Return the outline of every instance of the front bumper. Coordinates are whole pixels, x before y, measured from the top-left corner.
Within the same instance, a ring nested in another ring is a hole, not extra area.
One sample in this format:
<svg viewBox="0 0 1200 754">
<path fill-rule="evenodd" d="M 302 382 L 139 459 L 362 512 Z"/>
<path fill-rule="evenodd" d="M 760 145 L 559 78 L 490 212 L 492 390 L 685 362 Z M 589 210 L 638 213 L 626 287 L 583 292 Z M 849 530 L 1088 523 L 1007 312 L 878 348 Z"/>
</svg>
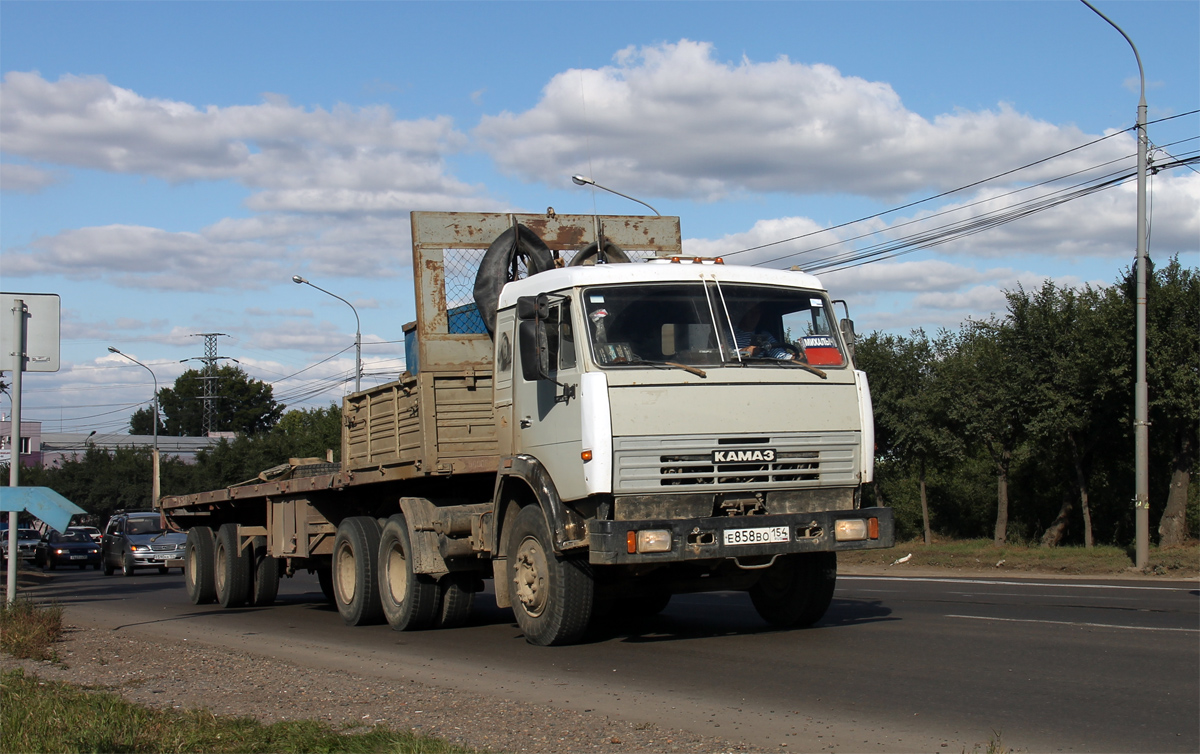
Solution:
<svg viewBox="0 0 1200 754">
<path fill-rule="evenodd" d="M 51 552 L 46 556 L 50 564 L 57 566 L 85 565 L 94 566 L 101 564 L 101 556 L 99 552 L 92 553 L 70 552 L 69 551 L 62 554 Z"/>
<path fill-rule="evenodd" d="M 668 520 L 588 521 L 589 561 L 594 564 L 616 565 L 664 563 L 716 559 L 753 557 L 797 553 L 889 548 L 895 544 L 893 511 L 889 508 L 865 508 L 856 510 L 826 511 L 779 515 L 716 517 Z M 729 530 L 768 527 L 787 527 L 789 541 L 751 544 L 725 544 L 725 531 Z M 645 530 L 667 530 L 671 532 L 671 550 L 663 552 L 628 552 L 628 533 Z M 841 519 L 875 519 L 879 536 L 860 540 L 838 541 L 834 535 L 835 523 Z"/>
<path fill-rule="evenodd" d="M 132 553 L 133 557 L 133 563 L 135 567 L 183 567 L 184 563 L 183 558 L 183 551 L 150 552 L 136 551 Z"/>
</svg>

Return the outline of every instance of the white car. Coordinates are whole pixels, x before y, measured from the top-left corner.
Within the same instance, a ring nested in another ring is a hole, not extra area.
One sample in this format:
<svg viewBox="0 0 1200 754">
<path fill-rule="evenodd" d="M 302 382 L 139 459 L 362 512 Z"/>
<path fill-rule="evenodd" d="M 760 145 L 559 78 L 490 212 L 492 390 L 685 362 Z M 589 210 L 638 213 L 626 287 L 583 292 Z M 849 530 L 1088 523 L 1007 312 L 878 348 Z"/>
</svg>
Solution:
<svg viewBox="0 0 1200 754">
<path fill-rule="evenodd" d="M 41 538 L 40 532 L 32 528 L 19 527 L 17 531 L 18 537 L 17 547 L 20 559 L 25 560 L 33 560 L 36 546 Z M 7 528 L 0 530 L 0 546 L 5 562 L 7 562 L 9 543 L 9 533 Z"/>
</svg>

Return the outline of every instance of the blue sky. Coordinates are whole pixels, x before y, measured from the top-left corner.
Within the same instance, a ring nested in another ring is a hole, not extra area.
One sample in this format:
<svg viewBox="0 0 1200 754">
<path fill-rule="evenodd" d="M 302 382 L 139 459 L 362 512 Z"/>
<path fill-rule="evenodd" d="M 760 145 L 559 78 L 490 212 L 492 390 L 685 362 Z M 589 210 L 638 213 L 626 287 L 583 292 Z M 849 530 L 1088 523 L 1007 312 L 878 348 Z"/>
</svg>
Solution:
<svg viewBox="0 0 1200 754">
<path fill-rule="evenodd" d="M 1115 134 L 1089 147 L 995 181 L 862 224 L 733 257 L 770 266 L 811 265 L 818 253 L 772 259 L 838 240 L 838 252 L 910 232 L 927 216 L 960 206 L 957 220 L 1010 206 L 1017 190 L 1111 162 L 1106 171 L 1131 167 L 1138 73 L 1132 52 L 1118 33 L 1079 2 L 699 2 L 37 3 L 6 0 L 0 7 L 0 283 L 5 291 L 59 293 L 63 306 L 61 372 L 26 376 L 24 417 L 44 421 L 46 431 L 122 432 L 130 412 L 149 400 L 149 374 L 106 351 L 110 344 L 148 364 L 167 386 L 204 350 L 196 332 L 223 332 L 218 352 L 236 358 L 253 377 L 272 382 L 281 401 L 300 408 L 339 400 L 353 369 L 353 349 L 291 378 L 352 345 L 354 317 L 342 303 L 289 280 L 295 272 L 353 302 L 361 315 L 368 384 L 389 381 L 402 369 L 401 324 L 413 318 L 407 213 L 413 209 L 641 213 L 640 205 L 570 184 L 576 172 L 681 217 L 686 249 L 719 255 L 829 228 L 969 184 Z M 1135 188 L 1129 183 L 945 245 L 821 275 L 835 297 L 848 299 L 859 331 L 950 327 L 1003 309 L 1003 290 L 1042 282 L 1111 284 L 1132 261 Z M 1097 2 L 1136 42 L 1146 71 L 1151 122 L 1149 133 L 1159 162 L 1196 153 L 1200 104 L 1200 4 L 1193 2 Z M 1151 256 L 1200 263 L 1200 172 L 1185 166 L 1154 176 Z"/>
</svg>

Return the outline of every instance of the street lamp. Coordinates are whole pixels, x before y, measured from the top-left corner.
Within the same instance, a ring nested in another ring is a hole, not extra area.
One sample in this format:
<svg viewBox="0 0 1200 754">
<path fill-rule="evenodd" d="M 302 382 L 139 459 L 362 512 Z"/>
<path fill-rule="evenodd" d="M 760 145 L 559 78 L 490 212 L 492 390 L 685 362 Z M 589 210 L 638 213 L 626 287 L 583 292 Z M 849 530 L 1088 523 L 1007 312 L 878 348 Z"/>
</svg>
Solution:
<svg viewBox="0 0 1200 754">
<path fill-rule="evenodd" d="M 601 189 L 638 203 L 652 210 L 658 216 L 662 215 L 653 207 L 645 202 L 601 185 L 591 179 L 581 175 L 574 175 L 571 180 L 577 185 L 583 186 L 590 185 Z"/>
<path fill-rule="evenodd" d="M 347 300 L 335 294 L 312 283 L 308 280 L 298 275 L 292 275 L 292 281 L 297 284 L 304 284 L 314 288 L 341 301 L 351 308 L 356 318 L 356 332 L 355 341 L 356 355 L 355 378 L 355 392 L 359 392 L 362 372 L 361 349 L 361 324 L 358 313 L 354 306 Z"/>
<path fill-rule="evenodd" d="M 1140 83 L 1140 96 L 1137 111 L 1137 189 L 1136 252 L 1137 258 L 1136 281 L 1136 370 L 1135 393 L 1135 566 L 1140 569 L 1147 567 L 1149 558 L 1148 389 L 1146 375 L 1147 282 L 1148 260 L 1146 241 L 1147 212 L 1146 208 L 1147 156 L 1148 139 L 1146 130 L 1147 110 L 1144 70 L 1136 47 L 1128 34 L 1087 0 L 1080 1 L 1120 33 L 1132 49 L 1139 69 Z"/>
<path fill-rule="evenodd" d="M 154 392 L 152 428 L 154 446 L 153 457 L 152 506 L 157 509 L 160 495 L 160 461 L 157 426 L 159 422 L 159 393 L 156 375 L 150 368 L 141 362 L 109 345 L 108 351 L 124 358 L 144 368 L 151 374 L 154 384 Z"/>
</svg>

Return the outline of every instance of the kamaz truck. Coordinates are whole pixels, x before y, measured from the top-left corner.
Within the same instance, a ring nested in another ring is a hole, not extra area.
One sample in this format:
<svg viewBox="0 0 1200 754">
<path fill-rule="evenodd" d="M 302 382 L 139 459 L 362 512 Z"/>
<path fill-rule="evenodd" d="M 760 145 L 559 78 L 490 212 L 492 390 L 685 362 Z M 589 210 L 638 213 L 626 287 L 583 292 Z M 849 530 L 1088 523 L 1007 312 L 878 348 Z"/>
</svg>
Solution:
<svg viewBox="0 0 1200 754">
<path fill-rule="evenodd" d="M 315 571 L 326 594 L 350 626 L 386 621 L 396 630 L 449 628 L 467 621 L 475 595 L 491 580 L 497 605 L 511 608 L 526 639 L 537 646 L 576 642 L 598 616 L 650 615 L 662 610 L 675 593 L 746 590 L 761 618 L 779 627 L 811 626 L 825 614 L 834 593 L 838 551 L 893 546 L 894 522 L 889 508 L 862 507 L 862 488 L 872 480 L 874 438 L 870 393 L 865 375 L 853 367 L 854 329 L 816 278 L 800 271 L 767 269 L 684 255 L 677 217 L 544 214 L 413 212 L 412 231 L 416 321 L 404 325 L 406 369 L 392 381 L 345 396 L 339 459 L 297 459 L 230 488 L 162 499 L 162 511 L 173 527 L 188 530 L 184 579 L 191 601 L 232 607 L 273 603 L 281 577 Z"/>
</svg>

